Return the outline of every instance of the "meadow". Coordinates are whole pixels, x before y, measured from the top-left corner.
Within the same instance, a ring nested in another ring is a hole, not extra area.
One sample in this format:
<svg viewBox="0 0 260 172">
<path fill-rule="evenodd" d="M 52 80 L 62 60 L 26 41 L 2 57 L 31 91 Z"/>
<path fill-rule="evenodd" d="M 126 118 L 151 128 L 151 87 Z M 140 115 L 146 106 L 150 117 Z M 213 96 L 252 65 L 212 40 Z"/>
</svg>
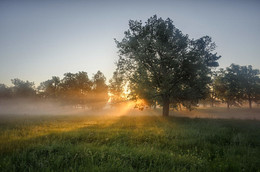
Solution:
<svg viewBox="0 0 260 172">
<path fill-rule="evenodd" d="M 192 112 L 172 113 L 177 115 L 165 118 L 160 115 L 159 111 L 149 110 L 142 111 L 130 110 L 118 113 L 116 110 L 103 112 L 91 112 L 74 115 L 32 115 L 27 114 L 21 115 L 0 115 L 0 171 L 108 171 L 227 171 L 260 171 L 260 132 L 259 109 L 254 111 L 232 109 L 228 111 L 225 109 L 216 109 L 214 110 L 203 109 Z M 249 119 L 241 118 L 246 115 L 253 117 Z M 187 114 L 192 114 L 193 118 L 189 118 Z M 224 118 L 230 114 L 229 119 L 219 119 Z M 198 113 L 204 115 L 198 117 Z M 234 118 L 236 114 L 239 119 Z"/>
</svg>

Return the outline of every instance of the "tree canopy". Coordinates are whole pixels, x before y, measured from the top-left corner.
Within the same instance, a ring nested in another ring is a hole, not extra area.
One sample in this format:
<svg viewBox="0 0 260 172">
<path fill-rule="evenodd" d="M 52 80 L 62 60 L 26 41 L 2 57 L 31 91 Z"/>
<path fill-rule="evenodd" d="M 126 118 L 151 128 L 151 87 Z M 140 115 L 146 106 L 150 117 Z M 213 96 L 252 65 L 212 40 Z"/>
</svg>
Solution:
<svg viewBox="0 0 260 172">
<path fill-rule="evenodd" d="M 12 96 L 12 92 L 11 88 L 10 88 L 4 84 L 0 84 L 0 99 L 2 99 L 11 98 Z"/>
<path fill-rule="evenodd" d="M 214 53 L 213 52 L 216 46 L 209 36 L 205 36 L 195 40 L 193 39 L 189 39 L 188 35 L 183 34 L 179 29 L 174 26 L 173 21 L 169 18 L 165 20 L 154 15 L 147 20 L 144 24 L 140 21 L 129 20 L 129 28 L 125 33 L 124 38 L 120 41 L 116 41 L 117 46 L 119 49 L 119 60 L 117 64 L 119 70 L 123 71 L 125 79 L 129 81 L 132 93 L 139 97 L 148 100 L 150 103 L 155 101 L 163 106 L 163 115 L 168 116 L 169 112 L 169 104 L 175 104 L 180 103 L 189 108 L 196 104 L 201 99 L 205 97 L 210 79 L 210 67 L 217 67 L 218 65 L 217 60 L 221 57 Z"/>
<path fill-rule="evenodd" d="M 91 98 L 89 100 L 90 106 L 91 104 L 92 109 L 100 109 L 104 107 L 107 103 L 109 98 L 108 95 L 108 86 L 106 84 L 106 78 L 102 72 L 99 71 L 93 76 L 92 81 L 93 85 L 92 87 Z"/>
<path fill-rule="evenodd" d="M 52 79 L 50 79 L 41 83 L 40 82 L 40 86 L 38 88 L 39 91 L 42 96 L 46 98 L 51 98 L 56 99 L 58 97 L 59 91 L 60 78 L 56 76 L 53 76 Z"/>
<path fill-rule="evenodd" d="M 92 79 L 89 79 L 87 72 L 81 71 L 77 73 L 65 73 L 63 78 L 61 79 L 58 77 L 54 76 L 50 79 L 41 83 L 39 87 L 38 86 L 39 94 L 42 98 L 56 100 L 61 102 L 64 104 L 71 105 L 80 106 L 84 108 L 87 107 L 97 109 L 103 108 L 108 100 L 108 89 L 106 83 L 106 79 L 103 73 L 99 71 L 94 75 Z"/>
<path fill-rule="evenodd" d="M 230 105 L 240 106 L 238 105 L 242 104 L 242 97 L 241 86 L 240 82 L 239 77 L 237 74 L 239 70 L 239 67 L 236 65 L 231 65 L 230 67 L 225 70 L 221 69 L 219 72 L 218 76 L 215 78 L 214 82 L 214 86 L 217 97 L 219 99 L 227 104 L 227 109 L 228 107 L 229 109 Z"/>
<path fill-rule="evenodd" d="M 33 82 L 25 81 L 24 81 L 20 79 L 16 78 L 11 80 L 13 85 L 14 85 L 13 90 L 13 94 L 17 97 L 23 97 L 27 98 L 30 97 L 34 97 L 36 94 L 36 92 L 34 88 L 34 84 Z"/>
<path fill-rule="evenodd" d="M 232 105 L 239 106 L 244 102 L 242 101 L 248 101 L 250 110 L 252 107 L 252 102 L 256 102 L 259 100 L 260 92 L 260 85 L 259 70 L 251 68 L 253 67 L 251 66 L 243 66 L 232 64 L 228 68 L 227 66 L 226 70 L 222 69 L 220 71 L 214 82 L 214 85 L 217 97 L 219 99 L 226 103 L 228 108 Z"/>
</svg>

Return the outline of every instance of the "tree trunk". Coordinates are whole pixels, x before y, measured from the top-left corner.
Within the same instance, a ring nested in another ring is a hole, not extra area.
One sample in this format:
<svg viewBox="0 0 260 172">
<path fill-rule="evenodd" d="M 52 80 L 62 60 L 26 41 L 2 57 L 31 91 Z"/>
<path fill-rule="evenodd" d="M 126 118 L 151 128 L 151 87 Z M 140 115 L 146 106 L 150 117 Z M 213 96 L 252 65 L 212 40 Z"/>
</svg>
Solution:
<svg viewBox="0 0 260 172">
<path fill-rule="evenodd" d="M 248 100 L 249 102 L 249 108 L 252 109 L 252 101 L 250 96 Z"/>
<path fill-rule="evenodd" d="M 169 98 L 164 98 L 163 101 L 163 116 L 165 117 L 169 116 L 169 107 L 170 101 L 169 103 Z"/>
<path fill-rule="evenodd" d="M 227 103 L 227 109 L 229 110 L 230 109 L 230 105 L 228 101 Z"/>
<path fill-rule="evenodd" d="M 179 111 L 182 111 L 182 106 L 180 102 L 179 107 Z"/>
<path fill-rule="evenodd" d="M 154 109 L 155 111 L 157 107 L 156 105 L 156 102 L 155 102 L 153 107 Z"/>
<path fill-rule="evenodd" d="M 212 97 L 211 102 L 211 107 L 214 107 L 214 99 Z"/>
</svg>

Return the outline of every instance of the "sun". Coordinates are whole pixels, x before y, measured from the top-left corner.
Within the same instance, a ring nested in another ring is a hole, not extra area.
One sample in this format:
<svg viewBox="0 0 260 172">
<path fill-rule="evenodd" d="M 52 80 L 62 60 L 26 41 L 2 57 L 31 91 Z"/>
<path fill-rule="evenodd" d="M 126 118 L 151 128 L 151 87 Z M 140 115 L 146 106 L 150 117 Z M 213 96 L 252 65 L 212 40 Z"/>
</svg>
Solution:
<svg viewBox="0 0 260 172">
<path fill-rule="evenodd" d="M 122 97 L 125 98 L 127 101 L 128 97 L 128 96 L 131 92 L 131 90 L 129 88 L 129 83 L 128 82 L 123 86 L 123 90 Z"/>
</svg>

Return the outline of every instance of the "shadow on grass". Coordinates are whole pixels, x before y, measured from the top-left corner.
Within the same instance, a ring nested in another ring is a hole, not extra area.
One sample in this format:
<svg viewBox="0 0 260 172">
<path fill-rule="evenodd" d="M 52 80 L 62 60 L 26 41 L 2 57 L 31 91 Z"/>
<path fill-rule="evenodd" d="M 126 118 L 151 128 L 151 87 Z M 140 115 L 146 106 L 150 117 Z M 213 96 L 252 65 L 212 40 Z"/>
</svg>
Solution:
<svg viewBox="0 0 260 172">
<path fill-rule="evenodd" d="M 172 116 L 183 117 L 197 118 L 224 119 L 230 119 L 255 120 L 260 120 L 260 108 L 249 109 L 247 108 L 232 108 L 228 110 L 227 108 L 219 107 L 215 107 L 213 108 L 198 108 L 192 111 L 185 110 L 179 111 L 171 111 L 170 113 Z"/>
</svg>

